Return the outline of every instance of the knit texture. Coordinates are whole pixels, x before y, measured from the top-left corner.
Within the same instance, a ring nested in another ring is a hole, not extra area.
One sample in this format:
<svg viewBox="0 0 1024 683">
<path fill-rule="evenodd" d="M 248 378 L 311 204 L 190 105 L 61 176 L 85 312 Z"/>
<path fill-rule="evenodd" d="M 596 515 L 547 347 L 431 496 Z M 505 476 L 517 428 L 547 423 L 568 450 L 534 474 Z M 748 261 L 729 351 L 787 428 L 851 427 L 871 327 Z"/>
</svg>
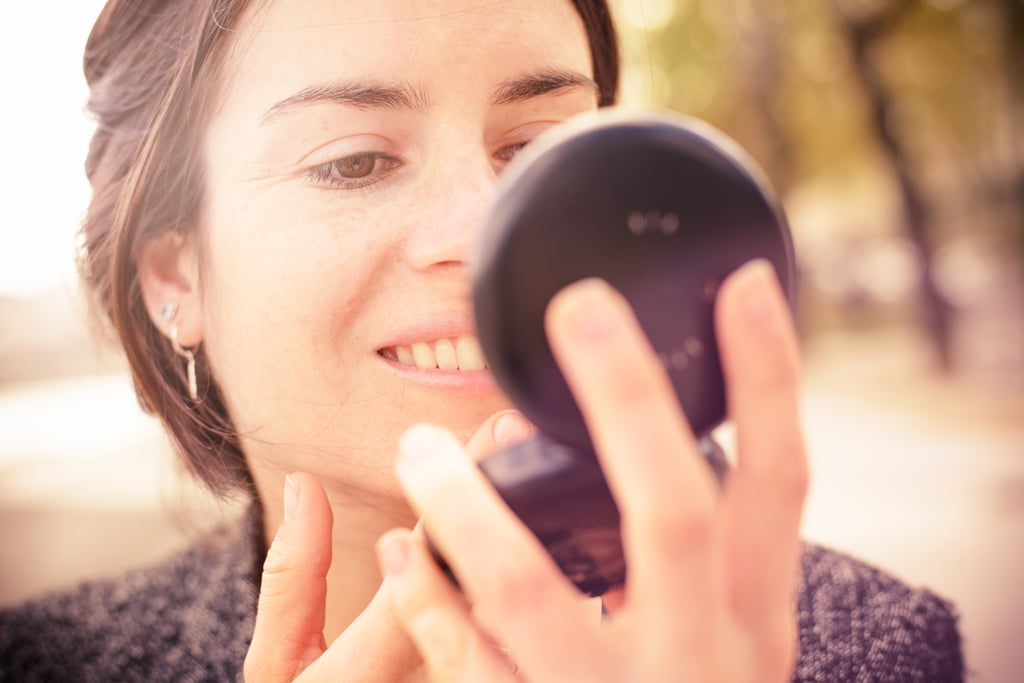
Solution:
<svg viewBox="0 0 1024 683">
<path fill-rule="evenodd" d="M 127 573 L 115 579 L 88 582 L 71 591 L 46 596 L 0 614 L 0 681 L 34 683 L 165 682 L 194 683 L 237 680 L 254 628 L 261 560 L 255 559 L 263 541 L 258 536 L 258 515 L 252 514 L 236 529 L 223 529 L 203 539 L 201 543 L 159 565 Z"/>
<path fill-rule="evenodd" d="M 0 682 L 95 683 L 103 682 L 190 683 L 241 680 L 241 668 L 253 631 L 261 563 L 265 552 L 258 515 L 254 511 L 232 532 L 222 531 L 157 566 L 128 573 L 115 579 L 86 583 L 73 590 L 43 597 L 0 614 Z M 800 652 L 794 682 L 950 683 L 962 680 L 964 667 L 955 614 L 949 604 L 929 592 L 911 588 L 883 572 L 838 553 L 817 546 L 806 545 L 798 604 Z"/>
<path fill-rule="evenodd" d="M 951 605 L 928 591 L 910 588 L 886 573 L 839 553 L 811 545 L 805 545 L 798 603 L 800 655 L 794 680 L 802 682 L 906 683 L 954 683 L 964 680 L 964 665 L 956 616 Z"/>
</svg>

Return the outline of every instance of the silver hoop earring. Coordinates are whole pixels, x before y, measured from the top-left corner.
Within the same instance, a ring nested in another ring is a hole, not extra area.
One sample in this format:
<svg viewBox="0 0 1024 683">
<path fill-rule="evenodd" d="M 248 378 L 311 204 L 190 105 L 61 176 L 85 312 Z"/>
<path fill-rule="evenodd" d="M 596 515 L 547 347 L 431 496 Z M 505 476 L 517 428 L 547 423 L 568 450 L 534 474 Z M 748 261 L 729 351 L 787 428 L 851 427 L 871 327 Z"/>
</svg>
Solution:
<svg viewBox="0 0 1024 683">
<path fill-rule="evenodd" d="M 177 312 L 178 305 L 176 301 L 170 301 L 163 305 L 160 310 L 160 317 L 165 323 L 169 322 L 173 319 Z"/>
<path fill-rule="evenodd" d="M 509 665 L 511 668 L 511 675 L 516 676 L 519 672 L 520 668 L 517 662 L 513 658 L 511 650 L 509 648 L 493 643 L 487 643 L 500 654 L 507 658 Z"/>
<path fill-rule="evenodd" d="M 194 401 L 198 399 L 196 372 L 196 364 L 194 350 L 182 347 L 178 340 L 178 324 L 173 324 L 171 331 L 171 342 L 175 353 L 186 360 L 186 369 L 189 397 Z"/>
</svg>

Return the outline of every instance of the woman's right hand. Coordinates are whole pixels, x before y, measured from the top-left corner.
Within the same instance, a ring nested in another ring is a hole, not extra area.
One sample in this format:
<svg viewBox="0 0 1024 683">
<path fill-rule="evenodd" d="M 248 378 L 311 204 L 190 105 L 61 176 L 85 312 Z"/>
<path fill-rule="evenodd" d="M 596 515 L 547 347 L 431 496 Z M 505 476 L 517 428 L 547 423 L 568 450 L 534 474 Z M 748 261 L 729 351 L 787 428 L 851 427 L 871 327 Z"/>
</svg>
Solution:
<svg viewBox="0 0 1024 683">
<path fill-rule="evenodd" d="M 598 458 L 621 513 L 623 548 L 629 570 L 614 618 L 600 622 L 573 608 L 578 593 L 535 536 L 517 519 L 471 462 L 450 433 L 430 425 L 415 426 L 402 437 L 397 471 L 406 494 L 460 581 L 464 594 L 452 589 L 420 537 L 398 528 L 384 535 L 378 545 L 396 611 L 423 654 L 436 683 L 604 681 L 782 682 L 790 680 L 799 649 L 795 610 L 800 562 L 799 527 L 808 471 L 799 418 L 799 350 L 786 299 L 770 264 L 759 260 L 724 280 L 715 303 L 716 332 L 736 439 L 736 464 L 720 488 L 705 462 L 664 368 L 625 298 L 605 282 L 590 280 L 568 286 L 550 304 L 545 321 L 552 348 L 589 428 Z M 495 635 L 509 648 L 514 665 L 489 646 Z"/>
<path fill-rule="evenodd" d="M 361 683 L 390 683 L 397 680 L 427 680 L 426 673 L 420 674 L 421 657 L 394 615 L 386 580 L 367 607 L 329 647 L 323 636 L 327 590 L 327 574 L 331 564 L 333 514 L 324 489 L 316 478 L 306 473 L 294 473 L 286 484 L 284 521 L 270 547 L 264 564 L 254 634 L 244 665 L 245 680 L 249 683 L 279 683 L 297 681 L 357 681 Z M 503 411 L 490 416 L 467 442 L 466 449 L 478 460 L 496 449 L 526 438 L 532 429 L 527 421 L 515 411 Z"/>
<path fill-rule="evenodd" d="M 415 667 L 418 657 L 394 619 L 382 586 L 367 607 L 343 634 L 328 648 L 323 634 L 327 591 L 327 574 L 331 564 L 333 514 L 323 487 L 312 475 L 295 472 L 286 483 L 284 519 L 268 551 L 263 568 L 254 634 L 244 665 L 245 680 L 249 683 L 280 683 L 298 680 L 317 680 L 323 671 L 323 681 L 345 674 L 346 680 L 375 682 L 387 680 L 390 665 Z M 339 672 L 329 678 L 327 671 Z"/>
</svg>

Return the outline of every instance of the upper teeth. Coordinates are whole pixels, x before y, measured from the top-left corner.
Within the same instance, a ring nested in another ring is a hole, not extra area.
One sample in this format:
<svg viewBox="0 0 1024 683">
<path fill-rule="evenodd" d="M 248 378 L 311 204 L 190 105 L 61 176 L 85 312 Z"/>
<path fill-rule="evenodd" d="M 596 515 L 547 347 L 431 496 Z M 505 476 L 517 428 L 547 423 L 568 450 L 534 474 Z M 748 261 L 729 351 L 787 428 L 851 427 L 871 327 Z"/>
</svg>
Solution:
<svg viewBox="0 0 1024 683">
<path fill-rule="evenodd" d="M 487 367 L 477 337 L 469 335 L 452 338 L 443 338 L 426 342 L 416 342 L 408 346 L 396 346 L 380 350 L 381 355 L 406 365 L 427 369 L 460 370 L 481 370 Z"/>
</svg>

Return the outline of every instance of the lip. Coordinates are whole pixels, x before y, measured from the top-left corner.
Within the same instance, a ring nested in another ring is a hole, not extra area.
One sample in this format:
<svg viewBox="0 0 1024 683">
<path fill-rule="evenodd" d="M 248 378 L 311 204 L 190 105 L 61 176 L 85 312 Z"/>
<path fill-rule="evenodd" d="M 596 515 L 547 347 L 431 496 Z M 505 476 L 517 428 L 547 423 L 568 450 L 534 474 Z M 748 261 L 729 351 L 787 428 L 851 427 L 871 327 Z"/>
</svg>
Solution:
<svg viewBox="0 0 1024 683">
<path fill-rule="evenodd" d="M 425 369 L 406 365 L 393 361 L 376 353 L 373 355 L 391 371 L 409 381 L 431 388 L 478 393 L 487 393 L 499 390 L 498 386 L 490 370 L 461 371 L 457 370 Z"/>
<path fill-rule="evenodd" d="M 419 321 L 415 321 L 406 325 L 375 347 L 374 352 L 384 348 L 396 346 L 409 346 L 416 342 L 430 341 L 446 337 L 456 337 L 466 335 L 476 335 L 477 331 L 472 316 L 467 312 L 451 311 L 425 317 Z"/>
<path fill-rule="evenodd" d="M 373 349 L 373 355 L 390 371 L 402 376 L 405 380 L 433 388 L 480 393 L 496 391 L 498 386 L 490 370 L 449 370 L 420 368 L 403 364 L 380 354 L 378 350 L 396 346 L 410 346 L 414 343 L 470 335 L 476 336 L 477 332 L 471 315 L 464 312 L 451 311 L 441 313 L 405 326 Z"/>
</svg>

